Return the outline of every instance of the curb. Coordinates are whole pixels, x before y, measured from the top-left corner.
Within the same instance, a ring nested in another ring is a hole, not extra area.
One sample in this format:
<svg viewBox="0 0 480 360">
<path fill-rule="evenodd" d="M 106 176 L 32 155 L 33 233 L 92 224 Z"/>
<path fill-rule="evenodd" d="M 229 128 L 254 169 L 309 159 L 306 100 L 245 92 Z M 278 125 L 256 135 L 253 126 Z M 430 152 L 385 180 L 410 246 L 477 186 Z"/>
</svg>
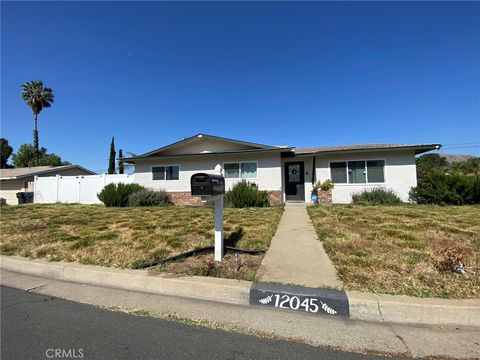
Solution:
<svg viewBox="0 0 480 360">
<path fill-rule="evenodd" d="M 307 298 L 317 299 L 320 308 L 325 304 L 335 310 L 335 315 L 324 308 L 317 312 L 322 315 L 376 322 L 446 326 L 480 327 L 480 299 L 468 299 L 462 300 L 452 299 L 418 298 L 400 295 L 391 295 L 310 288 L 297 286 L 257 283 L 247 281 L 195 276 L 180 276 L 169 274 L 163 274 L 156 276 L 148 275 L 147 270 L 125 270 L 61 262 L 50 262 L 43 260 L 33 260 L 17 256 L 0 256 L 0 269 L 25 274 L 77 283 L 150 293 L 248 306 L 248 305 L 267 306 L 284 311 L 283 309 L 312 313 L 307 306 L 304 310 L 293 301 L 293 308 L 275 306 L 274 295 L 287 295 L 298 298 L 300 304 Z M 269 296 L 269 301 L 259 302 Z"/>
<path fill-rule="evenodd" d="M 429 325 L 437 325 L 441 326 L 446 325 L 468 327 L 480 327 L 480 299 L 450 299 L 428 298 L 417 298 L 401 295 L 376 294 L 348 291 L 347 294 L 350 305 L 350 314 L 352 319 L 381 322 Z"/>
<path fill-rule="evenodd" d="M 253 305 L 270 307 L 274 308 L 305 312 L 314 315 L 325 315 L 350 318 L 349 307 L 349 301 L 345 292 L 341 290 L 336 290 L 313 288 L 291 285 L 285 285 L 266 283 L 253 283 L 250 292 L 250 304 Z"/>
<path fill-rule="evenodd" d="M 195 276 L 178 276 L 170 274 L 163 274 L 156 276 L 148 275 L 147 270 L 126 270 L 60 262 L 51 263 L 44 260 L 32 260 L 14 256 L 0 256 L 0 269 L 26 274 L 71 282 L 151 293 L 227 303 L 238 305 L 248 305 L 251 282 L 246 281 Z"/>
</svg>

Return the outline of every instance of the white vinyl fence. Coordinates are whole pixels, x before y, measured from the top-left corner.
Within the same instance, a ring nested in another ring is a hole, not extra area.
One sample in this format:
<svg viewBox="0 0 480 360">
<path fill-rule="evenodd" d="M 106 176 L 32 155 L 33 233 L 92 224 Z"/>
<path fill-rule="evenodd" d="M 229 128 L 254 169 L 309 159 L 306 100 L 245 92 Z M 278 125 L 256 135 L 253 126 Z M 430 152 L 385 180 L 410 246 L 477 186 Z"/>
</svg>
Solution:
<svg viewBox="0 0 480 360">
<path fill-rule="evenodd" d="M 71 176 L 39 177 L 35 177 L 34 188 L 34 203 L 69 203 L 92 204 L 101 203 L 97 195 L 105 186 L 111 183 L 134 183 L 134 175 L 122 174 L 113 174 L 111 175 L 103 174 L 101 175 Z"/>
</svg>

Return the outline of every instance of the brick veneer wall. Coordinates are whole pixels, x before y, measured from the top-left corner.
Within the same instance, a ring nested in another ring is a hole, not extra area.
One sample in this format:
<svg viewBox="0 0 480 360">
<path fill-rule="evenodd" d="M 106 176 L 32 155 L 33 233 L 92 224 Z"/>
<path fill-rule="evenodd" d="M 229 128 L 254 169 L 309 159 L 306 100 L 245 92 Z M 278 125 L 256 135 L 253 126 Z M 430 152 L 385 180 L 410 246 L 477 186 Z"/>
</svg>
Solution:
<svg viewBox="0 0 480 360">
<path fill-rule="evenodd" d="M 269 200 L 271 205 L 278 205 L 282 203 L 283 201 L 283 199 L 282 192 L 278 190 L 276 191 L 268 191 L 269 195 Z"/>
<path fill-rule="evenodd" d="M 200 197 L 193 197 L 190 192 L 167 192 L 170 196 L 173 203 L 177 206 L 202 206 L 207 202 L 202 201 Z M 274 205 L 278 205 L 282 203 L 282 191 L 268 191 L 270 204 Z"/>
<path fill-rule="evenodd" d="M 167 192 L 170 196 L 173 203 L 177 206 L 201 206 L 205 204 L 206 203 L 202 201 L 200 197 L 193 197 L 190 192 Z"/>
<path fill-rule="evenodd" d="M 326 190 L 328 191 L 322 190 L 318 190 L 318 204 L 321 205 L 332 205 L 332 190 Z"/>
</svg>

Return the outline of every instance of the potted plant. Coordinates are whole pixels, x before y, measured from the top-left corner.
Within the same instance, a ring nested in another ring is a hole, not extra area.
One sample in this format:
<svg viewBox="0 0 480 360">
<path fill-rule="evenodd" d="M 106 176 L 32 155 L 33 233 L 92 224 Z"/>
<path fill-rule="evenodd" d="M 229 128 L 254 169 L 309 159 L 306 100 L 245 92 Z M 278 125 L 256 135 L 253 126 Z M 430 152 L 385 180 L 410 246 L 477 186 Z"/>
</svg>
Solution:
<svg viewBox="0 0 480 360">
<path fill-rule="evenodd" d="M 322 182 L 319 181 L 313 186 L 311 198 L 312 198 L 312 202 L 316 203 L 325 204 L 331 204 L 332 202 L 332 193 L 331 191 L 334 187 L 334 183 L 330 180 L 326 180 Z"/>
</svg>

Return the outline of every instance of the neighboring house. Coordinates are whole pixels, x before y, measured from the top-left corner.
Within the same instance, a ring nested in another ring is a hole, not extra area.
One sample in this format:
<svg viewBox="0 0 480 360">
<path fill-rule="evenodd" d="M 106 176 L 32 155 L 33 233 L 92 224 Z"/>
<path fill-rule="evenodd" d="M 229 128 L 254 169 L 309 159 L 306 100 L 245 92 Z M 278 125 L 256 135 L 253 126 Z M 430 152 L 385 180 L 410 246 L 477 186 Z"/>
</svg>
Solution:
<svg viewBox="0 0 480 360">
<path fill-rule="evenodd" d="M 310 148 L 297 148 L 286 146 L 271 146 L 236 140 L 203 134 L 199 134 L 138 156 L 123 159 L 125 162 L 135 164 L 135 182 L 149 188 L 167 190 L 176 204 L 200 204 L 200 199 L 190 197 L 190 178 L 194 173 L 201 172 L 213 173 L 217 163 L 223 167 L 227 190 L 243 179 L 256 183 L 260 189 L 268 191 L 272 204 L 287 201 L 310 201 L 310 193 L 314 182 L 330 179 L 334 182 L 333 203 L 350 203 L 352 193 L 379 186 L 393 189 L 403 201 L 407 201 L 410 188 L 416 185 L 416 174 L 415 155 L 440 148 L 440 144 L 394 145 L 390 144 L 357 145 Z"/>
<path fill-rule="evenodd" d="M 58 175 L 65 176 L 94 175 L 96 173 L 77 165 L 67 165 L 63 166 L 42 166 L 34 167 L 16 168 L 0 169 L 0 198 L 5 199 L 7 204 L 13 205 L 18 203 L 16 195 L 19 192 L 28 192 L 33 191 L 34 181 L 35 176 L 41 177 Z"/>
</svg>

